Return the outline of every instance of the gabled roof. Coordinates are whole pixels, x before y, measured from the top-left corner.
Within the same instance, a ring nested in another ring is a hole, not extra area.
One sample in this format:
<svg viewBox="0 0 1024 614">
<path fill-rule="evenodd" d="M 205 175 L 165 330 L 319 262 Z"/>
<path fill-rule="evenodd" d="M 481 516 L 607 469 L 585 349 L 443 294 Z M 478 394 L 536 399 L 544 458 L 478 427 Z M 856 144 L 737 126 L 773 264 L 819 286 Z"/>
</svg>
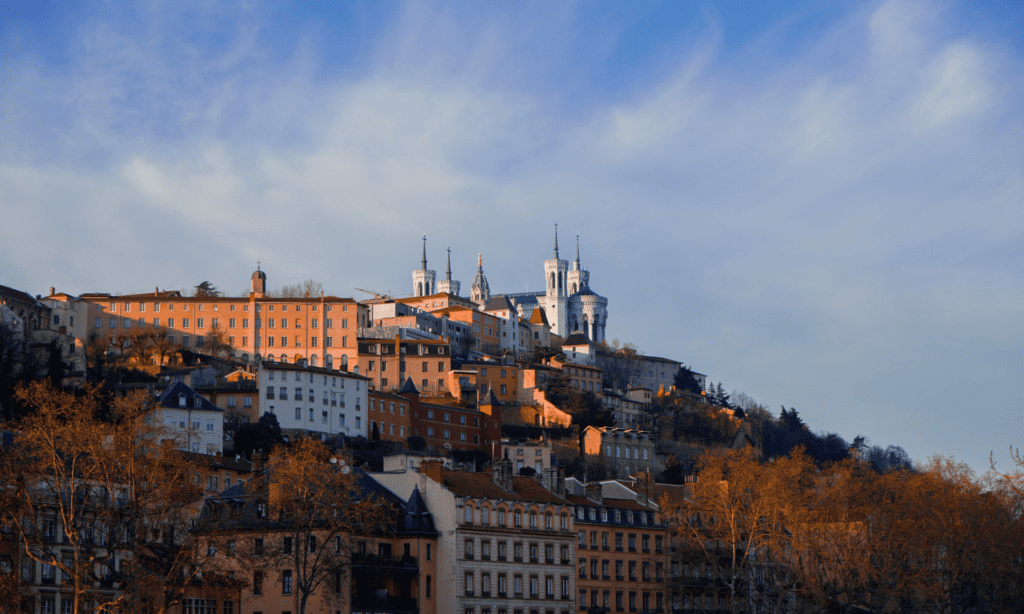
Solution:
<svg viewBox="0 0 1024 614">
<path fill-rule="evenodd" d="M 489 301 L 488 301 L 482 311 L 496 311 L 507 310 L 514 311 L 514 308 L 508 298 L 503 294 L 492 297 Z"/>
<path fill-rule="evenodd" d="M 398 392 L 400 394 L 418 394 L 419 392 L 415 385 L 412 382 L 411 378 L 407 378 Z"/>
<path fill-rule="evenodd" d="M 224 410 L 218 407 L 183 382 L 179 381 L 168 387 L 160 396 L 156 402 L 159 407 L 171 409 L 188 409 L 204 411 L 223 412 Z M 179 397 L 184 396 L 188 401 L 183 408 L 179 403 Z M 198 399 L 199 405 L 195 405 L 195 399 Z"/>
<path fill-rule="evenodd" d="M 418 486 L 414 486 L 412 493 L 403 508 L 396 530 L 399 535 L 422 535 L 436 537 L 438 534 L 431 514 L 419 491 Z"/>
</svg>

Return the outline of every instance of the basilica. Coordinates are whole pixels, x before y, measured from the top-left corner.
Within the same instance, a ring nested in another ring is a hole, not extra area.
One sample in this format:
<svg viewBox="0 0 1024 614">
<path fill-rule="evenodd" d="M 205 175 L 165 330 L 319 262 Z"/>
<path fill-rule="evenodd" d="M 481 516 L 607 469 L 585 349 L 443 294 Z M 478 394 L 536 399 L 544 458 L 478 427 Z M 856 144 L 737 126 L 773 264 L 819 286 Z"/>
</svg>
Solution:
<svg viewBox="0 0 1024 614">
<path fill-rule="evenodd" d="M 496 298 L 504 298 L 518 313 L 519 317 L 529 320 L 539 308 L 553 333 L 565 338 L 574 333 L 581 333 L 595 343 L 605 342 L 608 299 L 590 289 L 590 272 L 582 268 L 579 253 L 579 240 L 577 236 L 575 260 L 571 263 L 560 257 L 556 224 L 553 257 L 544 262 L 544 291 L 511 293 L 492 295 L 488 281 L 483 271 L 482 255 L 478 256 L 477 271 L 470 289 L 469 299 L 483 309 Z M 452 279 L 451 266 L 451 249 L 448 250 L 448 260 L 445 278 L 438 283 L 436 272 L 427 268 L 426 241 L 424 236 L 421 268 L 412 272 L 414 297 L 443 293 L 459 296 L 461 282 Z"/>
</svg>

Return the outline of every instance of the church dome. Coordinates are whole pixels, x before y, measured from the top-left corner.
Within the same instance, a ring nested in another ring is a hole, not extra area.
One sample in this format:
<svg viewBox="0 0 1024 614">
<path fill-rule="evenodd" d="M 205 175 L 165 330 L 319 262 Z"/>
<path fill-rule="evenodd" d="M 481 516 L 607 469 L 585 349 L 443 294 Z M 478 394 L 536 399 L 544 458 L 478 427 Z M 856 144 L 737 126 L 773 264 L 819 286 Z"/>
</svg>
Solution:
<svg viewBox="0 0 1024 614">
<path fill-rule="evenodd" d="M 255 280 L 259 279 L 260 280 L 266 280 L 266 274 L 263 272 L 258 268 L 252 275 L 251 279 Z"/>
</svg>

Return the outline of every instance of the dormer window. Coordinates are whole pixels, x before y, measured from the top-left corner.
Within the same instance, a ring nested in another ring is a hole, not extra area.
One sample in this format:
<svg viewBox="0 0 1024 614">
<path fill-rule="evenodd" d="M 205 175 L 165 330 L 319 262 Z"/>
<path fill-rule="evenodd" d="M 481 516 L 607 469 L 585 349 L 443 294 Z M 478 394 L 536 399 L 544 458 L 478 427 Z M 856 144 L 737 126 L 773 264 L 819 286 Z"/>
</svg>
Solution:
<svg viewBox="0 0 1024 614">
<path fill-rule="evenodd" d="M 178 400 L 178 406 L 181 407 L 185 407 L 187 406 L 186 397 L 183 395 L 179 395 Z"/>
</svg>

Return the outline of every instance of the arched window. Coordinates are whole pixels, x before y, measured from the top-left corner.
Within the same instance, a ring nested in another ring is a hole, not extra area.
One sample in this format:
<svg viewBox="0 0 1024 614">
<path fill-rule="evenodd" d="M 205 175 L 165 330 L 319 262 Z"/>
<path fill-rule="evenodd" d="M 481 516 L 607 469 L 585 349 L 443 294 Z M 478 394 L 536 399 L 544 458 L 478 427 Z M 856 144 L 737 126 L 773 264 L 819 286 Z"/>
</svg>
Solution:
<svg viewBox="0 0 1024 614">
<path fill-rule="evenodd" d="M 557 276 L 558 282 L 558 289 L 560 292 L 563 288 L 563 276 L 561 271 L 559 271 Z"/>
<path fill-rule="evenodd" d="M 274 354 L 270 354 L 267 356 L 267 360 L 271 362 L 274 362 L 275 360 L 275 356 Z"/>
<path fill-rule="evenodd" d="M 481 524 L 485 525 L 489 525 L 489 508 L 483 507 L 481 510 Z"/>
<path fill-rule="evenodd" d="M 331 369 L 329 368 L 333 368 L 333 356 L 331 355 L 325 355 L 324 362 L 325 360 L 325 367 Z"/>
<path fill-rule="evenodd" d="M 466 504 L 464 507 L 464 523 L 473 523 L 473 506 Z"/>
<path fill-rule="evenodd" d="M 574 282 L 572 285 L 572 292 L 574 295 L 577 291 L 577 284 Z"/>
<path fill-rule="evenodd" d="M 417 285 L 417 295 L 419 296 L 423 296 L 423 285 L 420 281 Z"/>
<path fill-rule="evenodd" d="M 315 353 L 310 356 L 310 366 L 315 367 L 319 366 L 318 365 L 318 357 Z"/>
<path fill-rule="evenodd" d="M 552 271 L 550 278 L 550 285 L 553 290 L 556 286 L 555 277 L 555 273 L 553 272 Z"/>
<path fill-rule="evenodd" d="M 346 355 L 342 355 L 341 360 L 341 366 L 347 369 L 348 365 L 348 356 Z"/>
</svg>

